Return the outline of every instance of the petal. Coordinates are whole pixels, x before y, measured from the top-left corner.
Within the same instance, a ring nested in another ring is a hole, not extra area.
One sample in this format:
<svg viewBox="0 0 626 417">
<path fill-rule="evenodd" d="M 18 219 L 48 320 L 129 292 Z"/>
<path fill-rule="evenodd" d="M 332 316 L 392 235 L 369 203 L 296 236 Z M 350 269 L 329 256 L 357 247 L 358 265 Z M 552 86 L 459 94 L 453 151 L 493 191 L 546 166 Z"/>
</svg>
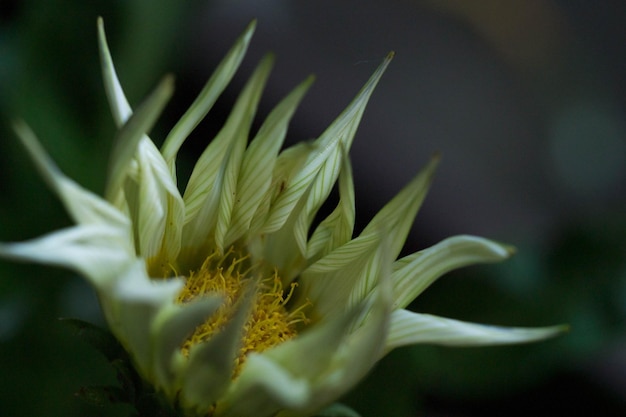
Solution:
<svg viewBox="0 0 626 417">
<path fill-rule="evenodd" d="M 230 387 L 235 365 L 235 361 L 239 353 L 244 325 L 249 315 L 255 295 L 254 286 L 250 285 L 245 290 L 244 294 L 235 307 L 235 314 L 221 330 L 206 341 L 193 347 L 190 352 L 188 360 L 183 368 L 181 377 L 182 387 L 180 394 L 181 405 L 199 414 L 205 413 L 226 391 Z"/>
<path fill-rule="evenodd" d="M 363 236 L 371 234 L 384 234 L 390 245 L 389 249 L 391 258 L 395 259 L 401 251 L 414 220 L 427 192 L 434 175 L 434 173 L 439 161 L 439 156 L 434 156 L 430 161 L 409 184 L 408 184 L 389 202 L 381 209 L 365 228 L 361 234 Z"/>
<path fill-rule="evenodd" d="M 115 124 L 118 128 L 122 127 L 127 120 L 132 114 L 132 110 L 126 98 L 116 73 L 106 39 L 103 20 L 100 16 L 97 21 L 98 31 L 98 37 L 102 75 L 103 77 L 105 90 Z"/>
<path fill-rule="evenodd" d="M 25 123 L 19 121 L 13 126 L 22 143 L 29 153 L 41 175 L 53 191 L 57 194 L 74 221 L 80 224 L 94 224 L 106 225 L 120 230 L 120 233 L 130 233 L 130 227 L 128 218 L 116 208 L 97 195 L 81 187 L 62 173 L 47 154 L 32 131 Z"/>
<path fill-rule="evenodd" d="M 233 383 L 232 387 L 220 403 L 217 415 L 232 416 L 249 415 L 270 416 L 282 409 L 304 410 L 309 408 L 311 402 L 315 400 L 312 390 L 312 385 L 332 376 L 332 360 L 349 334 L 349 330 L 353 323 L 362 313 L 365 307 L 361 305 L 334 319 L 318 323 L 297 337 L 260 354 L 253 353 L 249 357 L 240 375 Z"/>
<path fill-rule="evenodd" d="M 167 76 L 160 83 L 154 91 L 142 103 L 137 110 L 126 122 L 118 133 L 116 137 L 110 160 L 108 180 L 106 187 L 105 194 L 108 201 L 114 202 L 118 205 L 122 196 L 122 186 L 128 172 L 128 169 L 137 152 L 137 148 L 140 141 L 151 128 L 167 102 L 173 93 L 173 77 Z"/>
<path fill-rule="evenodd" d="M 87 277 L 94 286 L 99 289 L 116 277 L 117 273 L 134 259 L 134 254 L 124 234 L 120 234 L 118 229 L 102 225 L 87 225 L 68 228 L 30 241 L 10 244 L 0 244 L 0 256 L 14 259 L 61 266 L 75 270 Z"/>
<path fill-rule="evenodd" d="M 193 130 L 208 113 L 218 98 L 229 83 L 239 66 L 246 52 L 256 26 L 256 21 L 252 21 L 214 71 L 212 75 L 190 107 L 179 120 L 167 136 L 162 148 L 162 153 L 170 168 L 174 173 L 174 166 L 177 153 L 184 141 Z"/>
<path fill-rule="evenodd" d="M 281 185 L 282 190 L 278 195 L 273 203 L 268 217 L 262 230 L 263 233 L 271 233 L 282 227 L 298 202 L 308 189 L 312 190 L 308 197 L 307 202 L 302 214 L 306 220 L 301 227 L 308 226 L 314 214 L 328 196 L 339 175 L 342 146 L 345 151 L 349 150 L 358 125 L 368 100 L 394 54 L 389 54 L 352 102 L 315 142 L 313 150 L 308 156 L 303 166 L 289 182 Z M 302 230 L 296 230 L 296 236 L 300 250 L 304 254 L 306 250 L 306 232 Z"/>
<path fill-rule="evenodd" d="M 113 332 L 133 358 L 142 376 L 151 381 L 155 381 L 153 363 L 155 356 L 155 348 L 152 335 L 154 322 L 160 311 L 172 306 L 177 295 L 184 285 L 184 280 L 178 278 L 153 280 L 147 275 L 145 262 L 139 258 L 117 277 L 117 280 L 99 292 L 101 303 L 108 324 Z"/>
<path fill-rule="evenodd" d="M 273 60 L 271 56 L 267 56 L 259 65 L 244 88 L 224 126 L 198 159 L 191 175 L 184 194 L 186 213 L 186 226 L 184 230 L 185 242 L 192 247 L 200 247 L 213 237 L 222 246 L 227 226 L 230 222 L 237 182 L 237 178 L 252 122 L 266 81 L 272 66 Z"/>
<path fill-rule="evenodd" d="M 312 302 L 316 313 L 323 317 L 335 315 L 353 305 L 351 295 L 358 284 L 363 278 L 365 272 L 375 257 L 381 241 L 381 236 L 372 234 L 366 236 L 359 236 L 338 248 L 303 271 L 300 277 L 300 282 L 302 290 L 298 293 Z"/>
<path fill-rule="evenodd" d="M 386 344 L 387 352 L 401 346 L 416 344 L 434 344 L 448 346 L 479 346 L 522 343 L 537 341 L 555 336 L 567 330 L 567 326 L 558 326 L 534 328 L 521 328 L 492 326 L 465 322 L 426 314 L 421 314 L 400 309 L 392 313 L 389 335 Z"/>
<path fill-rule="evenodd" d="M 455 269 L 474 264 L 498 262 L 507 258 L 514 253 L 514 249 L 483 238 L 472 236 L 462 235 L 446 239 L 431 247 L 405 257 L 395 262 L 392 280 L 394 288 L 395 308 L 404 308 L 437 279 L 446 273 Z"/>
<path fill-rule="evenodd" d="M 149 139 L 145 138 L 140 141 L 136 159 L 138 173 L 133 185 L 134 190 L 129 191 L 128 186 L 126 194 L 133 222 L 137 229 L 136 234 L 137 244 L 142 257 L 149 259 L 158 257 L 160 271 L 173 263 L 179 253 L 181 245 L 182 229 L 184 218 L 184 204 L 181 196 L 165 162 L 155 146 Z"/>
<path fill-rule="evenodd" d="M 348 155 L 344 152 L 342 161 L 343 165 L 339 177 L 339 203 L 333 212 L 325 219 L 320 224 L 316 229 L 309 240 L 308 244 L 306 257 L 308 262 L 312 263 L 331 252 L 336 248 L 348 242 L 352 237 L 355 219 L 355 201 L 354 188 L 351 165 Z"/>
<path fill-rule="evenodd" d="M 272 360 L 262 355 L 252 354 L 248 357 L 246 364 L 246 373 L 241 375 L 233 384 L 234 390 L 221 399 L 217 406 L 215 417 L 234 417 L 247 416 L 270 417 L 283 408 L 291 408 L 302 407 L 310 398 L 310 388 L 307 380 L 290 374 L 282 367 Z"/>
<path fill-rule="evenodd" d="M 187 360 L 181 353 L 180 347 L 193 332 L 197 326 L 201 324 L 220 307 L 223 301 L 222 297 L 216 295 L 211 297 L 203 297 L 188 303 L 168 305 L 160 311 L 152 324 L 152 329 L 154 344 L 154 355 L 153 370 L 155 378 L 154 382 L 157 387 L 163 389 L 167 395 L 173 398 L 179 388 L 176 383 L 182 363 Z"/>
<path fill-rule="evenodd" d="M 242 162 L 231 223 L 226 237 L 225 246 L 229 245 L 248 231 L 253 217 L 257 209 L 265 197 L 272 181 L 272 175 L 278 154 L 285 138 L 288 124 L 299 103 L 313 81 L 313 77 L 309 77 L 280 102 L 269 115 L 261 127 L 258 133 L 246 151 Z"/>
</svg>

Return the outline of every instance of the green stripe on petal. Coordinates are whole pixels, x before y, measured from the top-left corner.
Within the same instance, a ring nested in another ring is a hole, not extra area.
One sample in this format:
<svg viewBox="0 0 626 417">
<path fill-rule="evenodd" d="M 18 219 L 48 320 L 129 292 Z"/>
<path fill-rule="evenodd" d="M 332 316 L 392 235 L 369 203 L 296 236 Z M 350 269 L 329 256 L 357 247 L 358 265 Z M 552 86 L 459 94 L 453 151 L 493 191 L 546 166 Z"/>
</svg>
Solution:
<svg viewBox="0 0 626 417">
<path fill-rule="evenodd" d="M 417 344 L 432 344 L 448 346 L 481 346 L 523 343 L 537 341 L 553 337 L 567 330 L 567 326 L 557 326 L 534 328 L 522 328 L 493 326 L 471 323 L 425 314 L 416 313 L 401 309 L 392 312 L 390 330 L 386 345 L 386 352 L 401 346 Z"/>
<path fill-rule="evenodd" d="M 266 195 L 272 182 L 272 175 L 278 154 L 285 138 L 289 122 L 298 105 L 315 78 L 309 77 L 280 102 L 269 115 L 250 144 L 246 151 L 242 162 L 237 191 L 237 196 L 233 209 L 231 224 L 226 237 L 225 246 L 230 245 L 248 231 L 253 217 Z"/>
<path fill-rule="evenodd" d="M 360 236 L 346 243 L 312 265 L 302 273 L 299 282 L 303 289 L 298 293 L 305 295 L 313 304 L 315 312 L 322 317 L 333 317 L 353 305 L 351 296 L 355 287 L 363 278 L 366 269 L 376 255 L 381 241 L 380 236 L 375 235 Z"/>
<path fill-rule="evenodd" d="M 149 380 L 154 380 L 153 367 L 155 348 L 153 341 L 152 326 L 155 319 L 161 310 L 173 304 L 176 297 L 184 285 L 184 281 L 178 278 L 165 280 L 152 280 L 147 276 L 145 263 L 141 260 L 137 260 L 122 273 L 117 276 L 117 281 L 111 285 L 109 289 L 99 293 L 103 310 L 110 328 L 115 335 L 125 348 L 132 356 L 142 376 Z"/>
<path fill-rule="evenodd" d="M 272 56 L 265 56 L 245 86 L 224 126 L 198 159 L 188 183 L 184 196 L 186 211 L 185 242 L 192 247 L 200 247 L 212 238 L 222 245 L 230 219 L 236 191 L 237 178 L 252 122 L 266 81 L 273 63 Z M 214 235 L 215 230 L 219 230 L 219 235 Z"/>
<path fill-rule="evenodd" d="M 204 297 L 185 304 L 174 304 L 168 305 L 160 311 L 151 326 L 154 340 L 154 352 L 153 373 L 155 377 L 155 385 L 163 390 L 170 398 L 174 398 L 178 389 L 177 380 L 179 371 L 186 359 L 179 348 L 193 332 L 197 326 L 201 324 L 220 307 L 223 301 L 222 297 L 216 295 L 211 297 Z"/>
<path fill-rule="evenodd" d="M 116 73 L 105 35 L 103 19 L 100 16 L 97 21 L 98 31 L 98 37 L 100 56 L 102 74 L 104 82 L 105 91 L 111 110 L 114 121 L 118 128 L 122 127 L 123 125 L 132 114 L 132 110 L 124 93 Z"/>
<path fill-rule="evenodd" d="M 313 263 L 331 252 L 336 248 L 348 242 L 352 237 L 355 219 L 355 198 L 352 171 L 348 155 L 344 151 L 343 155 L 341 171 L 339 177 L 339 202 L 336 208 L 328 217 L 321 222 L 312 235 L 308 242 L 306 257 L 309 263 Z"/>
<path fill-rule="evenodd" d="M 235 380 L 226 394 L 220 401 L 214 414 L 215 417 L 239 417 L 244 416 L 267 417 L 275 416 L 278 411 L 285 408 L 297 409 L 303 407 L 311 398 L 310 382 L 305 378 L 293 374 L 275 361 L 264 355 L 252 353 L 247 360 L 244 372 Z"/>
<path fill-rule="evenodd" d="M 393 289 L 395 301 L 394 308 L 404 308 L 436 280 L 446 273 L 458 268 L 475 264 L 499 262 L 507 258 L 513 254 L 513 248 L 499 244 L 493 241 L 475 236 L 462 235 L 446 239 L 431 247 L 402 258 L 394 263 L 394 271 L 392 275 Z"/>
<path fill-rule="evenodd" d="M 162 153 L 170 168 L 174 172 L 175 159 L 178 151 L 187 137 L 207 114 L 213 106 L 215 102 L 230 82 L 241 63 L 246 52 L 256 26 L 256 21 L 252 21 L 214 71 L 212 75 L 190 107 L 172 129 L 168 135 L 162 147 Z"/>
<path fill-rule="evenodd" d="M 299 226 L 300 230 L 295 230 L 298 246 L 304 255 L 306 251 L 306 234 L 303 229 L 308 227 L 312 216 L 327 197 L 337 179 L 339 173 L 342 148 L 349 151 L 357 127 L 369 98 L 394 54 L 389 54 L 351 103 L 314 143 L 314 148 L 301 168 L 294 176 L 289 183 L 280 185 L 284 189 L 278 195 L 270 210 L 269 216 L 262 229 L 262 233 L 271 233 L 282 227 L 298 202 L 308 189 L 311 189 L 303 215 L 306 221 Z"/>
<path fill-rule="evenodd" d="M 174 84 L 173 77 L 166 76 L 157 87 L 139 107 L 137 111 L 129 118 L 118 133 L 115 140 L 110 160 L 108 180 L 105 192 L 105 196 L 108 201 L 116 203 L 122 196 L 122 187 L 132 160 L 135 156 L 139 142 L 152 127 L 167 102 L 173 93 Z"/>
<path fill-rule="evenodd" d="M 398 256 L 404 244 L 419 209 L 427 193 L 439 161 L 439 157 L 435 155 L 429 162 L 412 181 L 408 184 L 389 202 L 381 209 L 363 231 L 362 235 L 377 234 L 384 233 L 390 245 L 390 256 L 394 259 Z"/>
<path fill-rule="evenodd" d="M 74 221 L 80 224 L 93 224 L 106 225 L 112 228 L 119 229 L 122 234 L 130 234 L 130 225 L 127 217 L 99 196 L 81 187 L 62 173 L 47 154 L 30 128 L 24 122 L 18 121 L 13 125 L 17 135 L 33 160 L 37 169 L 50 188 L 57 194 Z M 129 243 L 131 238 L 128 236 Z"/>
<path fill-rule="evenodd" d="M 5 258 L 42 263 L 70 268 L 86 276 L 94 286 L 100 290 L 108 283 L 126 266 L 134 259 L 134 254 L 128 243 L 126 236 L 114 228 L 103 225 L 82 225 L 65 229 L 25 242 L 6 244 L 0 243 L 0 256 Z"/>
<path fill-rule="evenodd" d="M 173 263 L 180 250 L 182 233 L 182 226 L 184 219 L 184 204 L 181 196 L 165 162 L 155 145 L 147 137 L 140 141 L 135 160 L 137 173 L 135 181 L 127 185 L 126 197 L 136 230 L 136 235 L 138 250 L 144 258 L 149 259 L 157 257 L 162 270 L 166 265 Z"/>
<path fill-rule="evenodd" d="M 183 407 L 192 410 L 199 415 L 205 414 L 208 409 L 225 393 L 231 383 L 235 366 L 235 359 L 238 357 L 242 342 L 242 336 L 244 325 L 249 316 L 255 297 L 255 284 L 251 284 L 244 289 L 243 294 L 234 307 L 235 311 L 232 317 L 220 331 L 204 342 L 195 345 L 190 349 L 188 361 L 184 365 L 181 375 L 182 387 L 180 394 L 180 400 Z"/>
</svg>

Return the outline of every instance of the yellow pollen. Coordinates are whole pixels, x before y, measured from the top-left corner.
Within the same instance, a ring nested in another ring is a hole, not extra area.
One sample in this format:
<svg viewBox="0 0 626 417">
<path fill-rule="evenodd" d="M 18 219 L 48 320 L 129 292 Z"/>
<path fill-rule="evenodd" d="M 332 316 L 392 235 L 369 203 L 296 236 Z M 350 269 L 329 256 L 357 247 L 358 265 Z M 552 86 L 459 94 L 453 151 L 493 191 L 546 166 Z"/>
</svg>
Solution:
<svg viewBox="0 0 626 417">
<path fill-rule="evenodd" d="M 237 377 L 249 352 L 260 352 L 289 340 L 297 335 L 296 324 L 308 321 L 303 310 L 309 305 L 306 303 L 290 311 L 286 307 L 298 284 L 292 283 L 287 291 L 284 290 L 282 282 L 276 271 L 260 279 L 257 284 L 251 281 L 259 278 L 253 274 L 255 268 L 250 265 L 249 256 L 241 256 L 232 248 L 224 256 L 215 252 L 208 256 L 200 268 L 190 273 L 185 285 L 177 299 L 179 303 L 189 302 L 197 297 L 216 293 L 224 296 L 224 302 L 216 312 L 195 329 L 194 333 L 184 342 L 181 349 L 186 356 L 192 346 L 207 340 L 222 329 L 234 314 L 237 302 L 241 296 L 246 285 L 256 285 L 257 290 L 251 310 L 242 331 L 242 341 L 238 356 L 235 360 L 233 379 Z"/>
</svg>

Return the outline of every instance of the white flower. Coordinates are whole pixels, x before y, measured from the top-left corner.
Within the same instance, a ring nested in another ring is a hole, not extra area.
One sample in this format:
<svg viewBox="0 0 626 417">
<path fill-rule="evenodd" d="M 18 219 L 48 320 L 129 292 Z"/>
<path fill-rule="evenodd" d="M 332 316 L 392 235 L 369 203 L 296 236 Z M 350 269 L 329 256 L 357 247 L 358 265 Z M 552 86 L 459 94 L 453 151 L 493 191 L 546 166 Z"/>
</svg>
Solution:
<svg viewBox="0 0 626 417">
<path fill-rule="evenodd" d="M 329 404 L 355 385 L 386 353 L 399 346 L 422 343 L 467 346 L 525 342 L 547 338 L 559 332 L 560 328 L 519 329 L 484 326 L 409 311 L 404 308 L 442 274 L 465 265 L 500 261 L 510 256 L 512 248 L 473 236 L 454 236 L 432 247 L 396 260 L 428 187 L 437 162 L 436 158 L 375 216 L 359 236 L 352 238 L 355 213 L 352 174 L 347 155 L 368 99 L 391 58 L 390 54 L 349 106 L 314 142 L 300 144 L 280 152 L 289 120 L 313 79 L 307 79 L 275 107 L 248 145 L 251 123 L 273 60 L 263 59 L 240 95 L 226 123 L 199 158 L 182 195 L 177 187 L 175 162 L 179 148 L 224 90 L 243 58 L 254 29 L 253 23 L 228 53 L 193 104 L 167 136 L 160 150 L 146 135 L 173 91 L 173 80 L 167 76 L 135 112 L 130 109 L 115 72 L 100 19 L 99 36 L 105 87 L 118 131 L 111 158 L 104 198 L 89 192 L 61 173 L 23 122 L 15 124 L 17 132 L 41 173 L 66 207 L 77 225 L 31 241 L 0 245 L 0 256 L 63 266 L 79 271 L 96 288 L 109 327 L 131 356 L 139 373 L 185 414 L 217 416 L 305 416 Z M 310 233 L 314 216 L 338 181 L 340 200 L 335 210 Z"/>
</svg>

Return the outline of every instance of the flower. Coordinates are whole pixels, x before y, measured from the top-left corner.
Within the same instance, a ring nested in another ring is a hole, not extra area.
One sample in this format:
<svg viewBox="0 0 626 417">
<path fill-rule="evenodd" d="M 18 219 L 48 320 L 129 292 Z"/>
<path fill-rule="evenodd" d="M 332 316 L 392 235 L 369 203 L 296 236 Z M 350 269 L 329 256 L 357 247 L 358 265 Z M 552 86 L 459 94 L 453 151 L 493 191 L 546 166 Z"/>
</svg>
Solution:
<svg viewBox="0 0 626 417">
<path fill-rule="evenodd" d="M 59 171 L 24 122 L 16 122 L 16 131 L 45 179 L 59 197 L 77 225 L 27 242 L 0 245 L 0 256 L 63 266 L 79 271 L 96 289 L 108 326 L 132 358 L 139 373 L 186 415 L 223 416 L 306 416 L 331 403 L 357 383 L 379 359 L 396 347 L 421 343 L 465 346 L 526 342 L 550 337 L 562 330 L 558 327 L 527 329 L 484 326 L 409 311 L 404 308 L 440 276 L 453 269 L 472 264 L 500 261 L 511 256 L 512 248 L 479 237 L 455 236 L 427 249 L 396 260 L 428 188 L 438 159 L 434 158 L 396 197 L 386 204 L 357 237 L 352 238 L 355 215 L 353 182 L 348 153 L 367 101 L 393 55 L 389 55 L 342 114 L 316 140 L 281 151 L 289 120 L 312 81 L 309 77 L 277 105 L 248 144 L 253 118 L 272 64 L 271 56 L 262 60 L 240 94 L 225 125 L 200 156 L 182 195 L 177 186 L 176 161 L 178 150 L 228 84 L 246 52 L 255 24 L 251 24 L 219 65 L 191 107 L 169 133 L 160 149 L 146 136 L 173 91 L 172 77 L 166 77 L 134 113 L 125 98 L 114 68 L 100 19 L 98 23 L 101 58 L 106 92 L 118 131 L 112 152 L 104 198 L 86 190 Z M 338 207 L 311 231 L 313 219 L 337 182 L 339 192 Z"/>
</svg>

